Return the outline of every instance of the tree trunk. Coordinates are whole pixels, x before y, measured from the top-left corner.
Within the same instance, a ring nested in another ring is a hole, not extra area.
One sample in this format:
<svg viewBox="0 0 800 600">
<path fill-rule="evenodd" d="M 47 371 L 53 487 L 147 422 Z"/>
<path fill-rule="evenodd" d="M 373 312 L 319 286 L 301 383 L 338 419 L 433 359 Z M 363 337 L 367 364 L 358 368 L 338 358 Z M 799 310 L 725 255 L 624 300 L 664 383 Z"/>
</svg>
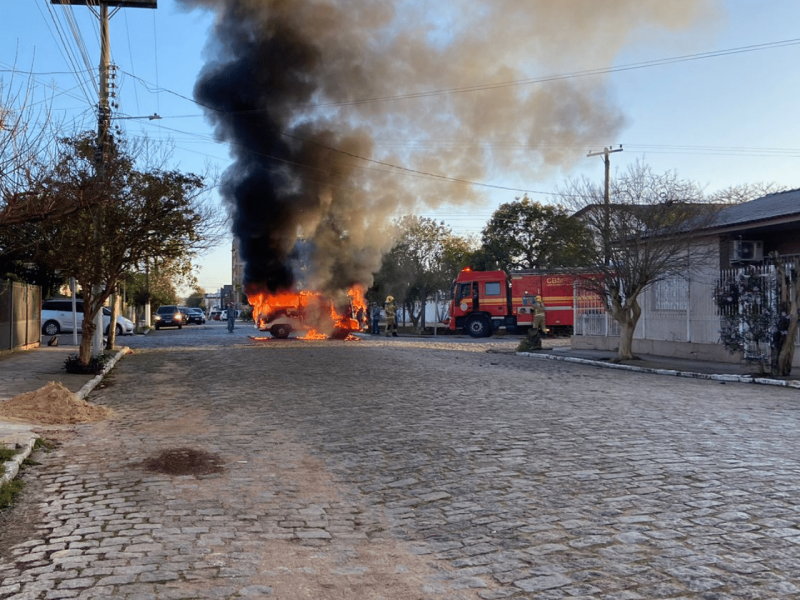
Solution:
<svg viewBox="0 0 800 600">
<path fill-rule="evenodd" d="M 407 311 L 412 323 L 412 327 L 416 329 L 418 325 L 420 317 L 420 313 L 414 311 L 415 303 L 409 299 L 405 305 L 407 307 Z"/>
<path fill-rule="evenodd" d="M 421 313 L 421 325 L 419 329 L 424 332 L 426 325 L 426 316 L 427 292 L 427 288 L 422 286 L 421 293 L 422 300 Z"/>
<path fill-rule="evenodd" d="M 788 318 L 788 325 L 779 348 L 773 348 L 778 354 L 777 361 L 773 362 L 773 375 L 788 377 L 791 373 L 797 335 L 799 326 L 800 312 L 800 260 L 795 259 L 789 264 L 785 264 L 776 258 L 775 263 L 778 277 L 779 295 L 779 304 L 783 319 Z"/>
<path fill-rule="evenodd" d="M 90 364 L 92 356 L 92 341 L 96 327 L 93 319 L 88 319 L 85 312 L 82 327 L 82 335 L 79 350 L 79 360 L 80 364 L 86 366 Z M 87 305 L 84 301 L 84 310 Z"/>
<path fill-rule="evenodd" d="M 777 375 L 787 377 L 791 374 L 795 348 L 795 340 L 797 336 L 798 328 L 798 316 L 796 310 L 791 319 L 789 327 L 778 358 L 778 371 Z"/>
<path fill-rule="evenodd" d="M 618 351 L 618 360 L 622 361 L 635 359 L 632 350 L 632 345 L 633 337 L 637 323 L 641 314 L 641 309 L 637 301 L 637 297 L 635 296 L 622 303 L 619 298 L 612 298 L 613 305 L 612 315 L 618 322 L 620 326 L 620 337 Z"/>
<path fill-rule="evenodd" d="M 112 293 L 111 298 L 111 311 L 109 327 L 105 349 L 110 351 L 115 349 L 116 333 L 116 321 L 118 313 L 118 308 L 117 295 Z"/>
<path fill-rule="evenodd" d="M 781 275 L 780 284 L 782 286 L 781 299 L 785 301 L 785 305 L 788 309 L 789 323 L 783 345 L 778 356 L 778 376 L 787 377 L 792 374 L 792 363 L 794 359 L 794 342 L 797 338 L 797 333 L 800 317 L 800 260 L 794 259 L 789 267 L 785 266 L 777 271 Z"/>
<path fill-rule="evenodd" d="M 81 286 L 84 291 L 84 300 L 83 304 L 84 312 L 84 319 L 82 325 L 82 336 L 79 351 L 79 361 L 81 365 L 86 366 L 90 365 L 93 353 L 98 355 L 103 352 L 103 347 L 93 348 L 93 340 L 96 329 L 95 319 L 97 315 L 98 311 L 102 311 L 102 304 L 106 298 L 102 296 L 97 296 L 93 294 L 91 287 L 84 282 L 80 282 Z"/>
<path fill-rule="evenodd" d="M 620 361 L 633 359 L 632 346 L 633 335 L 635 328 L 635 323 L 631 323 L 629 319 L 625 318 L 624 320 L 620 320 L 620 334 L 618 352 L 618 358 Z"/>
</svg>

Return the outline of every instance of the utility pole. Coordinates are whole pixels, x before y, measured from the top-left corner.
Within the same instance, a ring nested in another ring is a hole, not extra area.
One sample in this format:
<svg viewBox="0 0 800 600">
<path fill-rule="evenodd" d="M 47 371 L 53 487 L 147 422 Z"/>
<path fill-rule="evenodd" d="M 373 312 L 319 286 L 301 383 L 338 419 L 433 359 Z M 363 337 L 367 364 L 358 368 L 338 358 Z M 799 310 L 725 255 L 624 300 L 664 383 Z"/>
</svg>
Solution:
<svg viewBox="0 0 800 600">
<path fill-rule="evenodd" d="M 98 117 L 97 144 L 95 151 L 95 158 L 98 177 L 102 179 L 104 175 L 105 160 L 108 147 L 111 116 L 111 107 L 109 102 L 110 58 L 110 47 L 109 24 L 110 18 L 121 8 L 127 7 L 136 8 L 157 8 L 157 0 L 50 0 L 51 4 L 58 5 L 79 5 L 89 7 L 98 19 L 100 23 L 100 46 Z M 100 354 L 103 349 L 103 311 L 101 307 L 95 318 L 95 331 L 92 342 L 94 355 Z M 101 292 L 99 285 L 92 291 L 96 298 Z M 95 236 L 99 235 L 98 227 L 95 227 Z M 117 324 L 110 322 L 109 330 Z M 109 13 L 110 6 L 113 10 Z"/>
<path fill-rule="evenodd" d="M 604 265 L 610 265 L 610 203 L 610 154 L 623 151 L 622 145 L 616 149 L 612 149 L 605 147 L 602 152 L 589 152 L 586 157 L 603 156 L 605 168 L 604 199 L 604 222 L 603 229 L 604 251 Z"/>
</svg>

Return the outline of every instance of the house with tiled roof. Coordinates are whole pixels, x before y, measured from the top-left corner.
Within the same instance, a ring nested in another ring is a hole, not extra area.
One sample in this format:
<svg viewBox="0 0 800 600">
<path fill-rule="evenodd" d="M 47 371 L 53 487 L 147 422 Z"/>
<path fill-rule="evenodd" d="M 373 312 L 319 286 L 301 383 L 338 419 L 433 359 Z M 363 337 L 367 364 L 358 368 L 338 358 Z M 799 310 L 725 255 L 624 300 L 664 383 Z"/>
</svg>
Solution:
<svg viewBox="0 0 800 600">
<path fill-rule="evenodd" d="M 741 357 L 729 355 L 721 343 L 719 334 L 721 321 L 713 296 L 720 280 L 728 270 L 752 266 L 769 268 L 771 252 L 783 257 L 800 255 L 800 188 L 765 196 L 749 202 L 723 207 L 700 227 L 686 232 L 687 247 L 702 245 L 707 251 L 696 253 L 687 252 L 688 256 L 702 257 L 703 264 L 692 265 L 685 275 L 654 283 L 643 294 L 641 299 L 642 311 L 633 339 L 633 353 L 649 354 L 725 362 L 739 362 Z M 591 315 L 582 318 L 577 313 L 572 347 L 611 350 L 616 349 L 618 332 L 615 322 L 604 315 L 602 323 Z M 800 352 L 795 352 L 795 366 L 800 367 Z M 594 307 L 593 314 L 597 314 L 599 307 Z"/>
</svg>

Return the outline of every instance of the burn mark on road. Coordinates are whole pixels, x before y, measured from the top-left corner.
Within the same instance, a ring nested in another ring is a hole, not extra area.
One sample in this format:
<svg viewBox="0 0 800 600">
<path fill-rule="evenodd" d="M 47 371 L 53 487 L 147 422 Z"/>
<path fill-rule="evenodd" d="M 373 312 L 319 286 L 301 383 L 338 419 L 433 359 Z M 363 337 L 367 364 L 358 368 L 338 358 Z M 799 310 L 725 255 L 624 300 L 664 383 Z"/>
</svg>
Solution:
<svg viewBox="0 0 800 600">
<path fill-rule="evenodd" d="M 157 456 L 146 459 L 142 464 L 143 468 L 149 471 L 162 473 L 170 475 L 208 475 L 222 472 L 224 463 L 219 456 L 205 451 L 184 447 L 162 450 Z"/>
</svg>

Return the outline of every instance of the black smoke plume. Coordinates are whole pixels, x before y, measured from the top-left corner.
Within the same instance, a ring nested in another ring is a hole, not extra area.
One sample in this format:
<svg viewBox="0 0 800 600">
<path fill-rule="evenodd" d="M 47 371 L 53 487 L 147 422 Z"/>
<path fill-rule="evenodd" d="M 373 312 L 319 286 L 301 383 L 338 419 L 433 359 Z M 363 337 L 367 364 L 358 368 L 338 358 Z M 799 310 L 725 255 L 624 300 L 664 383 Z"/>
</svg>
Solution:
<svg viewBox="0 0 800 600">
<path fill-rule="evenodd" d="M 608 66 L 632 32 L 641 27 L 681 28 L 709 14 L 718 0 L 588 2 L 584 0 L 446 0 L 436 3 L 400 0 L 181 0 L 184 5 L 212 9 L 217 17 L 207 48 L 207 60 L 194 91 L 213 123 L 217 138 L 228 143 L 234 160 L 223 176 L 222 196 L 228 204 L 245 267 L 245 282 L 275 290 L 291 287 L 297 279 L 296 264 L 303 264 L 305 285 L 331 293 L 357 283 L 369 285 L 392 241 L 388 224 L 394 216 L 453 204 L 476 203 L 484 199 L 482 189 L 462 182 L 503 178 L 504 184 L 535 186 L 536 179 L 583 159 L 587 146 L 612 142 L 624 125 L 623 113 L 610 100 L 605 76 L 581 77 L 524 85 L 521 80 Z"/>
</svg>

